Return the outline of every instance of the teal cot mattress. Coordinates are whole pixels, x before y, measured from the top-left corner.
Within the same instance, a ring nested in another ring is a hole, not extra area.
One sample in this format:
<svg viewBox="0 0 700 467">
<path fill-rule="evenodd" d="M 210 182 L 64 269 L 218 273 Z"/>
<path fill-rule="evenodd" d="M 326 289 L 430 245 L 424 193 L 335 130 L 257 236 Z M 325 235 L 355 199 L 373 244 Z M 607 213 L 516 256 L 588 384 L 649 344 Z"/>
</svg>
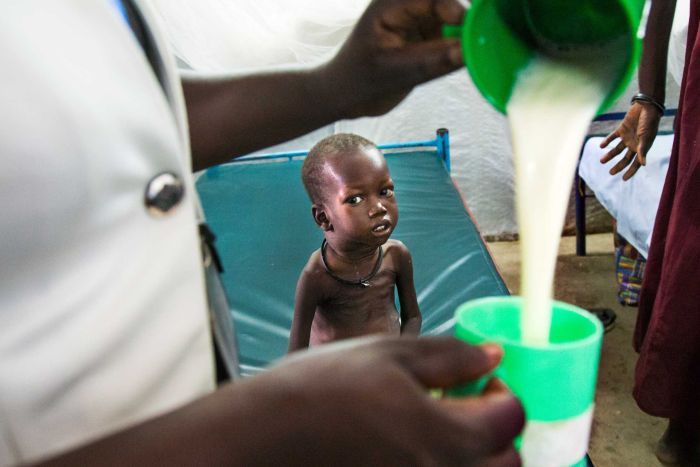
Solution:
<svg viewBox="0 0 700 467">
<path fill-rule="evenodd" d="M 293 312 L 295 288 L 298 276 L 311 253 L 321 245 L 322 233 L 313 222 L 309 202 L 300 179 L 302 159 L 289 159 L 262 162 L 235 162 L 208 169 L 196 182 L 208 223 L 217 236 L 216 243 L 224 267 L 223 280 L 235 322 L 243 375 L 255 373 L 286 353 Z M 385 154 L 396 186 L 400 221 L 392 237 L 403 241 L 412 252 L 416 290 L 423 319 L 422 335 L 452 334 L 454 311 L 461 302 L 480 297 L 509 294 L 472 218 L 441 159 L 434 150 L 413 150 Z"/>
</svg>

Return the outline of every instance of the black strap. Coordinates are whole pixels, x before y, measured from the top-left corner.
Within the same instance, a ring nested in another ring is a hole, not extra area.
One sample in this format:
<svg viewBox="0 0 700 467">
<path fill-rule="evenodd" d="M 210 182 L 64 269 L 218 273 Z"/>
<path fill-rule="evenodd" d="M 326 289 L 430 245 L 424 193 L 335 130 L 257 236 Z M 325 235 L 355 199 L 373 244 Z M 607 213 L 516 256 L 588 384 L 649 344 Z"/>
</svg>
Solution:
<svg viewBox="0 0 700 467">
<path fill-rule="evenodd" d="M 115 0 L 121 3 L 123 8 L 119 9 L 144 52 L 150 65 L 162 88 L 165 89 L 164 77 L 160 70 L 160 58 L 156 47 L 155 42 L 149 29 L 145 27 L 145 22 L 140 12 L 130 0 Z"/>
<path fill-rule="evenodd" d="M 219 273 L 223 273 L 224 271 L 222 263 L 219 255 L 214 243 L 216 239 L 216 235 L 212 231 L 206 223 L 200 223 L 199 228 L 200 235 L 202 239 L 209 248 L 212 259 Z"/>
<path fill-rule="evenodd" d="M 326 255 L 327 241 L 324 239 L 321 246 L 321 256 L 324 267 L 327 273 L 337 281 L 343 284 L 358 287 L 368 287 L 371 285 L 369 281 L 375 276 L 381 267 L 383 260 L 383 250 L 381 246 L 379 248 L 378 257 L 372 271 L 366 276 L 356 280 L 349 280 L 341 278 L 333 272 L 328 264 Z"/>
<path fill-rule="evenodd" d="M 238 356 L 238 347 L 232 314 L 219 273 L 223 270 L 219 256 L 214 245 L 215 237 L 207 225 L 203 223 L 199 227 L 201 239 L 206 289 L 216 361 L 217 377 L 217 382 L 221 383 L 230 379 L 234 379 L 240 377 L 240 366 Z"/>
</svg>

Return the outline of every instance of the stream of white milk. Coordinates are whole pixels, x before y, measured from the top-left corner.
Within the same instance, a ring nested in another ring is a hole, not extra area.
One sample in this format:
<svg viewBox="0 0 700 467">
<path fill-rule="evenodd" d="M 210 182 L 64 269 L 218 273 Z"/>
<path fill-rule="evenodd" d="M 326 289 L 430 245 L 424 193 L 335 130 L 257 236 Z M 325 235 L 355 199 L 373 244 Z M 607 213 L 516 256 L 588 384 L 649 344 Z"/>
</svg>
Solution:
<svg viewBox="0 0 700 467">
<path fill-rule="evenodd" d="M 514 153 L 516 206 L 521 246 L 521 292 L 524 302 L 521 320 L 522 341 L 531 344 L 543 344 L 549 341 L 552 311 L 551 306 L 556 259 L 574 174 L 582 143 L 587 133 L 590 123 L 609 90 L 612 70 L 605 70 L 598 60 L 587 68 L 577 64 L 536 57 L 519 76 L 507 106 Z"/>
</svg>

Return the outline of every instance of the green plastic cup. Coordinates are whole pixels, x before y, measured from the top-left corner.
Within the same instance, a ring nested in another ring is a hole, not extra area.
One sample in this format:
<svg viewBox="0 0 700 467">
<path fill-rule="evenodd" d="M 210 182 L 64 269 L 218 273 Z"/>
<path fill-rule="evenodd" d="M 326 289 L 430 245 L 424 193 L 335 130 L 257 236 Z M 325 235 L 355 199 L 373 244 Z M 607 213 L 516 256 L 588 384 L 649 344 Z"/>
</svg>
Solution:
<svg viewBox="0 0 700 467">
<path fill-rule="evenodd" d="M 446 27 L 445 35 L 461 38 L 464 59 L 473 81 L 480 92 L 497 110 L 506 114 L 506 106 L 518 74 L 535 55 L 557 56 L 572 59 L 614 61 L 614 75 L 610 76 L 611 90 L 599 108 L 599 114 L 609 108 L 625 90 L 633 75 L 641 55 L 643 30 L 640 26 L 645 0 L 473 0 L 461 27 Z"/>
<path fill-rule="evenodd" d="M 503 380 L 521 401 L 526 412 L 526 427 L 517 443 L 525 466 L 573 466 L 584 465 L 588 446 L 603 329 L 599 319 L 574 305 L 552 301 L 553 312 L 549 343 L 545 345 L 528 345 L 521 340 L 520 319 L 523 300 L 519 297 L 489 297 L 468 302 L 456 309 L 455 337 L 472 344 L 497 343 L 504 348 L 504 357 L 494 374 Z M 487 378 L 480 381 L 451 391 L 452 395 L 465 395 L 480 392 Z"/>
</svg>

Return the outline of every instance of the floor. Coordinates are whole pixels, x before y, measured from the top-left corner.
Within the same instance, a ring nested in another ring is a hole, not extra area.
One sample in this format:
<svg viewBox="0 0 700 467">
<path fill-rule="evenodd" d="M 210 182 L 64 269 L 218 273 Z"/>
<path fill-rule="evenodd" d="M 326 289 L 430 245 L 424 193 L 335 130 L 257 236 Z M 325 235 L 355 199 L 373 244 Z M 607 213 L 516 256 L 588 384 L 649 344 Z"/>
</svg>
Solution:
<svg viewBox="0 0 700 467">
<path fill-rule="evenodd" d="M 596 234 L 587 236 L 587 257 L 578 257 L 575 253 L 575 237 L 563 237 L 559 253 L 555 284 L 555 298 L 586 308 L 612 308 L 617 314 L 616 326 L 604 336 L 596 398 L 596 406 L 589 453 L 595 467 L 656 467 L 661 465 L 653 454 L 654 447 L 665 428 L 665 420 L 645 415 L 636 405 L 631 395 L 635 362 L 637 357 L 631 345 L 636 313 L 636 309 L 617 304 L 612 234 Z M 520 259 L 518 242 L 494 242 L 488 244 L 497 265 L 511 292 L 517 295 L 519 284 L 519 273 Z"/>
</svg>

